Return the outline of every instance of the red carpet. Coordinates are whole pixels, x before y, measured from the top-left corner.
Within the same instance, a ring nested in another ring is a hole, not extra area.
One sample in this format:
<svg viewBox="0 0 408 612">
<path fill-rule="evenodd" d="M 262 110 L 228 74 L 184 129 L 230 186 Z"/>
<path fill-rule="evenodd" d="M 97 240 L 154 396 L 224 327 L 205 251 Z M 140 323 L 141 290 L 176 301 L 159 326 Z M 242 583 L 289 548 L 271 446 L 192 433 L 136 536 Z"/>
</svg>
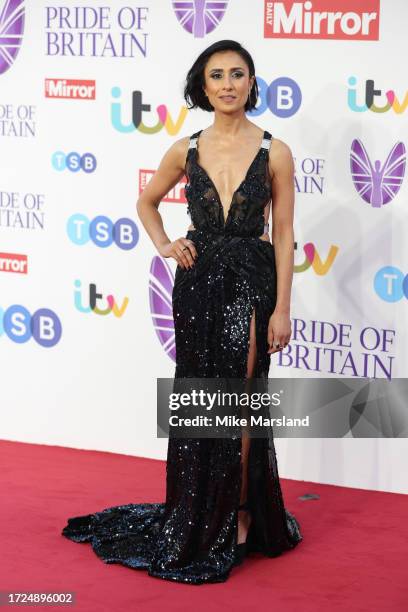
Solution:
<svg viewBox="0 0 408 612">
<path fill-rule="evenodd" d="M 296 548 L 275 559 L 257 557 L 246 560 L 242 566 L 234 569 L 226 583 L 195 586 L 168 582 L 119 565 L 107 565 L 96 556 L 90 545 L 71 542 L 59 534 L 68 517 L 90 513 L 110 506 L 130 503 L 163 501 L 165 490 L 165 462 L 103 452 L 85 451 L 60 447 L 0 441 L 2 503 L 0 520 L 1 538 L 1 554 L 0 591 L 35 591 L 76 592 L 76 606 L 34 606 L 35 610 L 59 610 L 63 608 L 89 612 L 179 611 L 264 610 L 279 612 L 316 612 L 320 611 L 377 612 L 404 611 L 408 609 L 408 496 L 302 482 L 281 480 L 286 507 L 299 519 L 304 539 Z M 321 499 L 302 501 L 297 498 L 306 493 L 317 493 Z"/>
</svg>

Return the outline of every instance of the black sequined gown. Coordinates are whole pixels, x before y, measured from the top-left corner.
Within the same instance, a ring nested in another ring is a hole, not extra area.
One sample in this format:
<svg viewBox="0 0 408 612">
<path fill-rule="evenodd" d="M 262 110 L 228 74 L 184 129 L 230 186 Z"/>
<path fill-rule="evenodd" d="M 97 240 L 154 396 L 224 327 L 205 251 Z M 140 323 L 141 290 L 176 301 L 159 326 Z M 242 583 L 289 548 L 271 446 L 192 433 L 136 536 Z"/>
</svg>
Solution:
<svg viewBox="0 0 408 612">
<path fill-rule="evenodd" d="M 267 379 L 270 365 L 267 341 L 268 322 L 276 304 L 276 270 L 273 244 L 259 238 L 264 232 L 264 209 L 271 197 L 271 183 L 268 171 L 268 153 L 272 136 L 265 130 L 262 143 L 243 180 L 235 192 L 225 221 L 222 205 L 214 183 L 198 162 L 198 141 L 201 130 L 191 136 L 186 163 L 187 182 L 185 189 L 189 213 L 195 229 L 187 231 L 186 237 L 195 243 L 198 257 L 192 269 L 177 267 L 173 295 L 173 312 L 176 342 L 176 377 L 219 377 L 246 378 L 251 313 L 255 310 L 257 360 L 253 376 Z M 108 508 L 93 514 L 70 518 L 61 533 L 75 542 L 90 542 L 96 554 L 107 563 L 120 563 L 131 568 L 147 570 L 150 576 L 193 584 L 226 581 L 232 568 L 237 537 L 237 511 L 240 499 L 242 471 L 240 438 L 177 439 L 170 436 L 168 444 L 166 503 L 134 503 Z M 302 538 L 297 520 L 284 506 L 280 485 L 272 429 L 268 438 L 251 438 L 248 462 L 248 497 L 252 518 L 248 535 L 249 550 L 272 558 L 295 546 Z"/>
</svg>

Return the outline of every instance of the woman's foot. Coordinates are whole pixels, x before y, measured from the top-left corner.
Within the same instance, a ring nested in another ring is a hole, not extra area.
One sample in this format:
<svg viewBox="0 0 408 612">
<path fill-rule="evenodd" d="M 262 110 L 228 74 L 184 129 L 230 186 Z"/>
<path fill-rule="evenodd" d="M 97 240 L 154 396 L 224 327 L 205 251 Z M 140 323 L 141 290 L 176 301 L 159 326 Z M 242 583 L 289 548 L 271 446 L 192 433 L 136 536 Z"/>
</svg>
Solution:
<svg viewBox="0 0 408 612">
<path fill-rule="evenodd" d="M 249 509 L 248 503 L 246 502 L 239 506 L 238 511 L 238 520 L 237 541 L 237 545 L 235 549 L 235 553 L 234 566 L 241 564 L 246 556 L 248 551 L 247 542 L 247 537 L 252 518 Z"/>
</svg>

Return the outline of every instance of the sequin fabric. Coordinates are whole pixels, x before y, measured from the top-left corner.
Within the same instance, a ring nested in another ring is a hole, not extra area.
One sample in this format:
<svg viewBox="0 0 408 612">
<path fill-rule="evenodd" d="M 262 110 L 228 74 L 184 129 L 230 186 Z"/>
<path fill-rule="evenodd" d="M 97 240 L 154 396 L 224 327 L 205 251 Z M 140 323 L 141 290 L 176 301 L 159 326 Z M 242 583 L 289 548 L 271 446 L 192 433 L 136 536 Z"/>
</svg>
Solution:
<svg viewBox="0 0 408 612">
<path fill-rule="evenodd" d="M 186 185 L 187 211 L 196 229 L 187 231 L 186 237 L 194 242 L 198 256 L 191 270 L 177 266 L 173 294 L 173 312 L 177 353 L 175 378 L 194 377 L 228 377 L 245 379 L 250 338 L 249 331 L 251 315 L 255 312 L 257 357 L 253 376 L 267 381 L 271 358 L 267 351 L 267 327 L 276 303 L 276 272 L 274 246 L 261 238 L 264 228 L 264 210 L 271 197 L 271 182 L 268 170 L 268 152 L 273 137 L 265 130 L 261 146 L 249 167 L 246 176 L 234 193 L 226 218 L 216 187 L 198 161 L 198 143 L 201 130 L 191 136 L 186 162 Z M 92 514 L 70 518 L 61 534 L 76 542 L 90 542 L 96 554 L 107 563 L 119 563 L 134 569 L 144 569 L 153 577 L 193 584 L 224 582 L 232 571 L 237 540 L 238 509 L 242 481 L 241 438 L 179 439 L 169 434 L 166 470 L 166 498 L 164 503 L 134 503 L 108 508 Z M 268 429 L 268 437 L 251 439 L 248 461 L 248 500 L 252 518 L 247 538 L 250 551 L 273 557 L 295 547 L 302 539 L 298 520 L 285 508 L 281 490 L 272 428 Z"/>
</svg>

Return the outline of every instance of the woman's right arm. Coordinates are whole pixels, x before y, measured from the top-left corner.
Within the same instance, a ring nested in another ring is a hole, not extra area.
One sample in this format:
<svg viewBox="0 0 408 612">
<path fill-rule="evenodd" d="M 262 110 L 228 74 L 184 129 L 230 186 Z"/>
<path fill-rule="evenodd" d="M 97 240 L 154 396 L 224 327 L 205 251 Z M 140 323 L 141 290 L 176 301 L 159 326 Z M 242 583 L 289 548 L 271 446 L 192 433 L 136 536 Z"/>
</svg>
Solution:
<svg viewBox="0 0 408 612">
<path fill-rule="evenodd" d="M 164 229 L 162 218 L 158 210 L 162 198 L 175 186 L 185 173 L 185 161 L 187 153 L 189 137 L 180 139 L 171 145 L 164 155 L 157 170 L 137 200 L 136 207 L 137 213 L 145 229 L 161 256 L 166 257 L 173 257 L 182 268 L 189 268 L 193 266 L 197 253 L 193 242 L 183 237 L 171 242 Z"/>
</svg>

